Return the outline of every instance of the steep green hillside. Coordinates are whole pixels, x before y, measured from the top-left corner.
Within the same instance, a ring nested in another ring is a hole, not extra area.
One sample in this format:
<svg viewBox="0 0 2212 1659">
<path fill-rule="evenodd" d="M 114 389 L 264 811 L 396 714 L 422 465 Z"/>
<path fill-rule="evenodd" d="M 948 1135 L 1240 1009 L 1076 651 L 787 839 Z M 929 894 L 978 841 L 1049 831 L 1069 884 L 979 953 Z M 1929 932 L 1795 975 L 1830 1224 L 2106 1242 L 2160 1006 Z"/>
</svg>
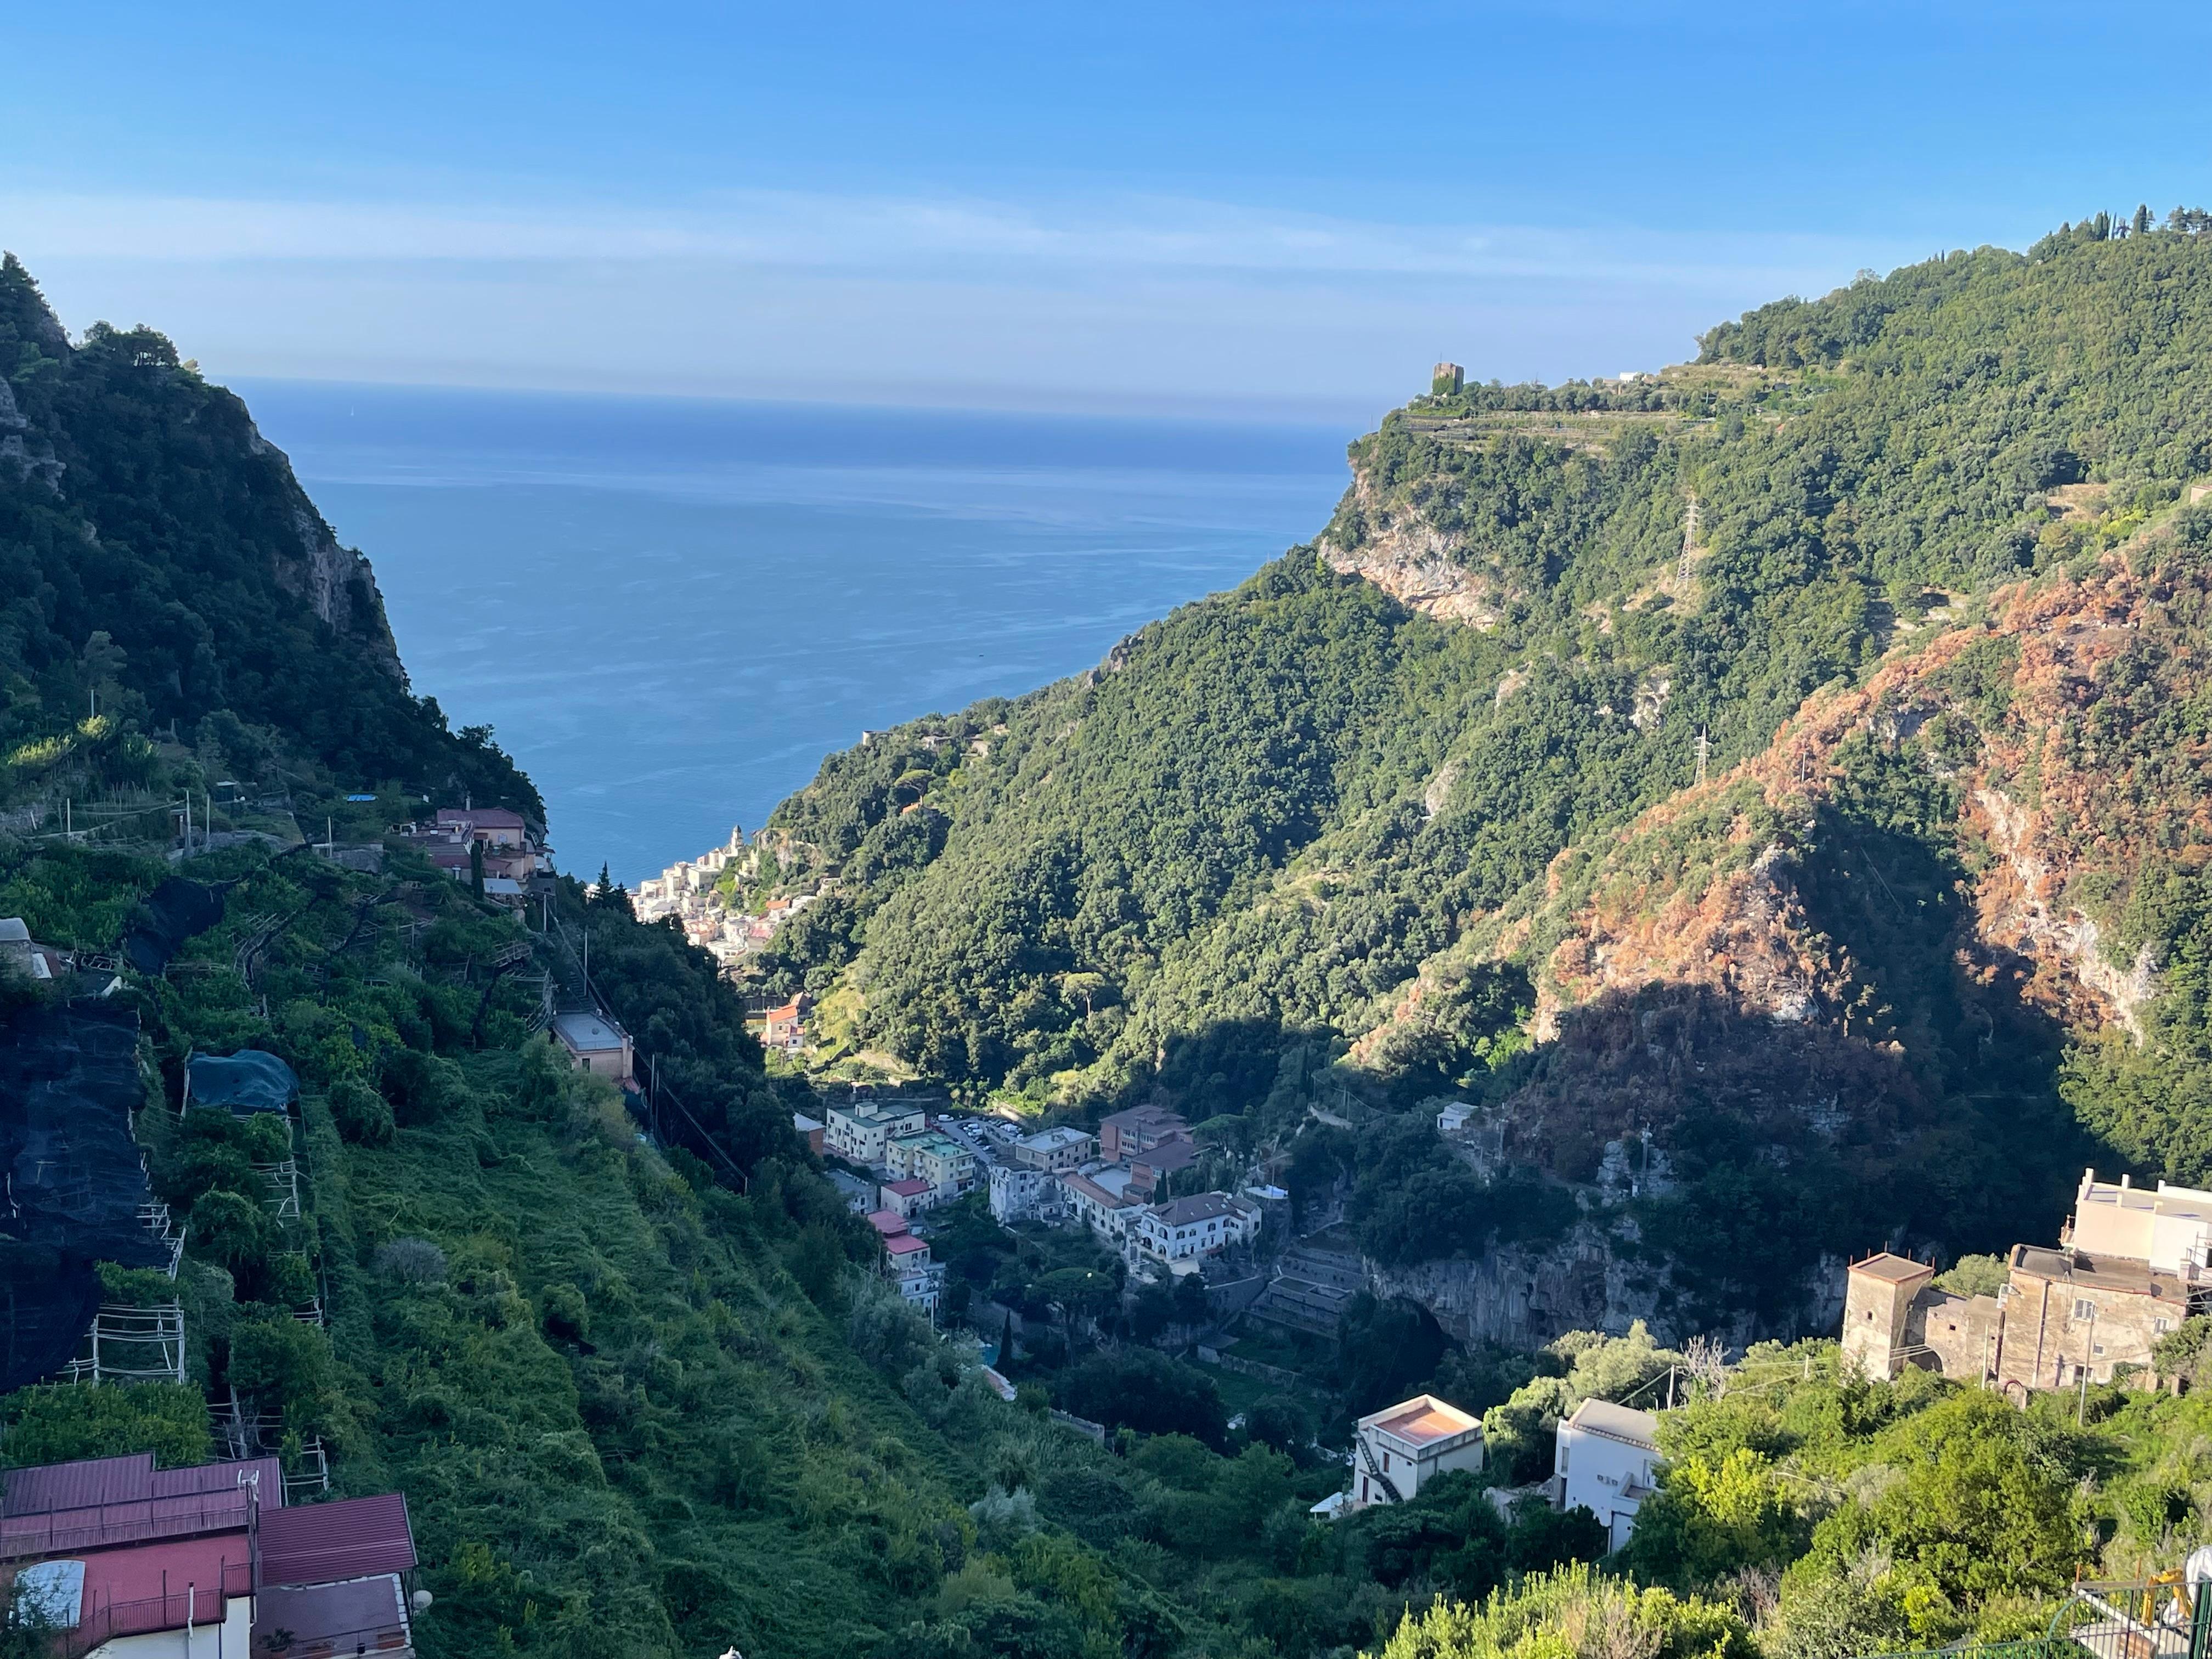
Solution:
<svg viewBox="0 0 2212 1659">
<path fill-rule="evenodd" d="M 1913 650 L 2003 584 L 2057 576 L 2165 519 L 2212 453 L 2212 245 L 2178 228 L 2114 240 L 2091 228 L 2051 237 L 2025 256 L 1988 248 L 1862 280 L 1819 301 L 1787 301 L 1712 331 L 1698 362 L 1629 383 L 1483 388 L 1417 400 L 1351 449 L 1354 483 L 1329 527 L 1242 586 L 1141 630 L 1097 671 L 1018 700 L 902 728 L 831 760 L 771 821 L 805 882 L 834 872 L 841 892 L 769 963 L 787 981 L 848 981 L 862 999 L 855 1036 L 957 1082 L 1079 1107 L 1159 1092 L 1201 1119 L 1238 1114 L 1247 1145 L 1284 1136 L 1346 1084 L 1384 1106 L 1453 1085 L 1510 1093 L 1553 1024 L 1538 1010 L 1545 960 L 1487 921 L 1529 910 L 1557 855 L 1605 839 L 1697 778 L 1701 733 L 1713 775 L 1760 750 L 1807 697 L 1863 679 L 1888 653 Z M 1996 1165 L 1989 1203 L 1861 1206 L 1789 1231 L 1790 1266 L 1906 1228 L 1951 1246 L 2002 1243 L 1989 1230 L 2055 1223 L 2062 1164 L 2087 1149 L 2054 1134 L 2056 1035 L 2006 1051 L 2015 1065 L 1922 1067 L 1905 1116 L 1961 1126 Z M 1943 897 L 1962 877 L 1948 819 L 1918 836 L 1914 814 L 1955 812 L 1921 776 L 1869 779 L 1861 827 L 1830 843 L 1832 857 L 1891 861 L 1891 885 Z M 1956 1015 L 1945 929 L 1890 927 L 1895 1024 L 1933 1030 Z M 1772 1187 L 1765 1142 L 1731 1132 L 1704 1158 L 1717 1181 Z M 1725 1018 L 1692 1042 L 1759 1043 L 1759 1017 L 1730 1036 Z M 1876 1110 L 1865 1126 L 1893 1175 L 1899 1144 Z M 1601 1142 L 1554 1167 L 1586 1176 Z M 1625 1042 L 1607 1064 L 1650 1067 Z M 1758 1086 L 1787 1097 L 1787 1067 Z M 1324 1070 L 1357 1042 L 1358 1066 Z"/>
<path fill-rule="evenodd" d="M 40 942 L 109 961 L 163 883 L 188 883 L 215 921 L 152 975 L 129 969 L 99 1006 L 140 1018 L 146 1102 L 136 1118 L 153 1188 L 185 1233 L 181 1274 L 102 1268 L 111 1298 L 183 1304 L 189 1338 L 187 1383 L 27 1388 L 0 1399 L 0 1464 L 153 1449 L 169 1465 L 221 1454 L 232 1401 L 295 1477 L 326 1464 L 336 1492 L 404 1492 L 434 1605 L 416 1629 L 425 1655 L 537 1654 L 597 1659 L 718 1653 L 1133 1659 L 1311 1651 L 1380 1640 L 1430 1588 L 1388 1528 L 1318 1527 L 1305 1513 L 1342 1475 L 1312 1448 L 1308 1402 L 1260 1401 L 1252 1431 L 1232 1431 L 1212 1382 L 1139 1343 L 1121 1351 L 1115 1276 L 1073 1269 L 1102 1297 L 1097 1328 L 1060 1320 L 1064 1397 L 1128 1433 L 1112 1451 L 1049 1419 L 1035 1382 L 1010 1404 L 983 1377 L 972 1338 L 940 1339 L 879 1277 L 877 1236 L 848 1212 L 792 1130 L 793 1108 L 822 1109 L 803 1083 L 768 1078 L 735 992 L 671 928 L 638 925 L 623 896 L 562 882 L 528 927 L 393 843 L 375 874 L 319 855 L 294 820 L 329 811 L 342 835 L 372 836 L 420 791 L 501 796 L 534 811 L 536 795 L 479 730 L 449 735 L 436 708 L 407 696 L 366 565 L 342 554 L 234 398 L 205 385 L 158 335 L 98 330 L 72 346 L 12 263 L 0 276 L 15 363 L 0 426 L 0 556 L 11 579 L 0 660 L 10 693 L 0 811 L 0 915 L 21 915 Z M 653 1134 L 611 1087 L 570 1071 L 537 1027 L 541 975 L 572 984 L 586 939 L 591 975 L 659 1085 Z M 1439 1502 L 1434 1524 L 1479 1545 L 1452 1581 L 1472 1594 L 1595 1548 L 1587 1522 L 1505 1516 L 1466 1490 Z M 245 1047 L 283 1055 L 304 1083 L 298 1122 L 178 1107 L 186 1056 Z M 103 989 L 106 969 L 73 986 L 0 976 L 0 1045 L 19 1042 L 67 991 Z M 175 846 L 169 811 L 211 790 L 217 828 L 261 831 L 211 853 Z M 298 1215 L 285 1209 L 287 1156 L 299 1164 Z"/>
</svg>

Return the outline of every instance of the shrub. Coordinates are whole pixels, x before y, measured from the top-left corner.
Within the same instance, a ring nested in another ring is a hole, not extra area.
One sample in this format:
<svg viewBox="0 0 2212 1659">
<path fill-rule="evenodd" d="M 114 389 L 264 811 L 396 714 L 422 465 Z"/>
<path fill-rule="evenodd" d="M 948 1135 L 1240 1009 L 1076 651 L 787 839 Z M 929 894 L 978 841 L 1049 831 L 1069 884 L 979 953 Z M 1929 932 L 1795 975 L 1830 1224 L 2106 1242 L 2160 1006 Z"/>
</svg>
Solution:
<svg viewBox="0 0 2212 1659">
<path fill-rule="evenodd" d="M 435 1243 L 421 1238 L 409 1237 L 392 1240 L 379 1247 L 373 1259 L 373 1268 L 379 1275 L 403 1285 L 426 1285 L 443 1281 L 448 1266 L 445 1252 Z"/>
<path fill-rule="evenodd" d="M 150 1451 L 161 1468 L 184 1467 L 207 1462 L 212 1452 L 206 1401 L 197 1386 L 154 1381 L 127 1387 L 88 1387 L 52 1383 L 26 1388 L 5 1397 L 5 1430 L 0 1430 L 0 1459 L 11 1468 Z"/>
<path fill-rule="evenodd" d="M 347 1141 L 367 1146 L 382 1146 L 390 1144 L 396 1123 L 391 1107 L 376 1091 L 357 1078 L 346 1077 L 333 1085 L 329 1094 L 329 1106 L 340 1135 Z"/>
<path fill-rule="evenodd" d="M 262 1408 L 283 1412 L 288 1428 L 308 1431 L 319 1426 L 336 1383 L 335 1364 L 328 1338 L 319 1328 L 298 1321 L 282 1310 L 262 1309 L 240 1320 L 233 1334 L 228 1378 L 241 1396 Z"/>
</svg>

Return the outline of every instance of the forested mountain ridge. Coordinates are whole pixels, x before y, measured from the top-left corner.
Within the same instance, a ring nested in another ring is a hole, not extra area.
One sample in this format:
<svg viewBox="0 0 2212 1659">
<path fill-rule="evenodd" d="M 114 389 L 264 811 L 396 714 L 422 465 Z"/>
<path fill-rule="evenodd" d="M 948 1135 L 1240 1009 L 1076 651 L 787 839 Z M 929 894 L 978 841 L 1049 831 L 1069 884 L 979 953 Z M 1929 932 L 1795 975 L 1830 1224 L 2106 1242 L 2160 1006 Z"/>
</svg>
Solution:
<svg viewBox="0 0 2212 1659">
<path fill-rule="evenodd" d="M 482 727 L 453 734 L 434 701 L 410 696 L 372 568 L 362 555 L 340 548 L 280 452 L 263 440 L 238 397 L 209 383 L 155 330 L 95 325 L 73 343 L 18 260 L 0 258 L 0 806 L 40 797 L 54 768 L 126 744 L 124 726 L 150 735 L 200 726 L 209 766 L 248 779 L 274 761 L 326 774 L 343 794 L 393 786 L 503 801 L 543 820 L 543 802 Z M 143 773 L 151 757 L 100 753 L 106 769 Z"/>
<path fill-rule="evenodd" d="M 951 1080 L 1076 1109 L 1161 1096 L 1243 1144 L 1298 1149 L 1310 1179 L 1373 1161 L 1309 1129 L 1309 1107 L 1343 1087 L 1387 1109 L 1454 1087 L 1537 1115 L 1510 1161 L 1526 1176 L 1586 1180 L 1626 1125 L 1570 1136 L 1538 1103 L 1601 1063 L 1633 1111 L 1671 1178 L 1638 1195 L 1638 1230 L 1668 1257 L 1737 1215 L 1757 1273 L 1661 1275 L 1682 1317 L 1798 1318 L 1814 1263 L 1887 1238 L 1984 1249 L 2060 1214 L 2065 1166 L 2095 1153 L 2188 1173 L 2102 1030 L 2114 985 L 2139 1025 L 2190 992 L 2148 934 L 2106 921 L 2085 951 L 2072 889 L 2008 923 L 1997 898 L 1966 963 L 1946 930 L 1985 897 L 1968 886 L 1980 781 L 1960 775 L 1964 716 L 1823 749 L 1836 783 L 1790 840 L 1747 829 L 1721 781 L 1668 808 L 1689 862 L 1740 850 L 1735 927 L 1807 988 L 1782 1024 L 1800 1045 L 1840 1038 L 1808 1082 L 1771 1036 L 1776 1003 L 1623 950 L 1601 995 L 1577 1002 L 1574 964 L 1536 927 L 1550 885 L 1608 854 L 1619 830 L 1693 783 L 1702 734 L 1714 778 L 1759 754 L 1809 699 L 1866 685 L 1890 656 L 1963 660 L 2009 698 L 2004 668 L 1981 660 L 2027 624 L 2002 622 L 1980 643 L 1947 634 L 1994 599 L 2008 618 L 2089 572 L 2122 543 L 2177 651 L 2196 651 L 2192 523 L 2172 520 L 2212 458 L 2212 246 L 2180 229 L 2114 239 L 2085 228 L 2019 254 L 1983 248 L 1753 313 L 1706 336 L 1699 362 L 1629 383 L 1486 388 L 1418 400 L 1352 448 L 1354 483 L 1329 527 L 1244 585 L 1141 630 L 1097 671 L 1018 700 L 899 729 L 838 757 L 772 818 L 793 879 L 839 884 L 770 966 L 827 989 L 854 1036 Z M 2039 776 L 2033 721 L 2120 722 L 2142 691 L 2119 671 L 2060 678 L 1990 740 Z M 1446 1255 L 1497 1241 L 1477 1186 L 1441 1171 L 1431 1225 L 1373 1216 L 1374 1239 L 1425 1237 Z M 2179 857 L 2199 832 L 2189 816 L 2112 828 L 2130 848 L 2090 861 L 2081 888 L 2125 908 L 2149 852 Z M 1704 1042 L 1762 1056 L 1769 1072 L 1744 1101 L 1716 1101 L 1699 1079 Z M 1669 984 L 1702 988 L 1675 1064 L 1633 1002 Z M 2189 770 L 2191 734 L 2136 722 L 2142 780 Z M 1856 882 L 1934 915 L 1835 922 Z"/>
</svg>

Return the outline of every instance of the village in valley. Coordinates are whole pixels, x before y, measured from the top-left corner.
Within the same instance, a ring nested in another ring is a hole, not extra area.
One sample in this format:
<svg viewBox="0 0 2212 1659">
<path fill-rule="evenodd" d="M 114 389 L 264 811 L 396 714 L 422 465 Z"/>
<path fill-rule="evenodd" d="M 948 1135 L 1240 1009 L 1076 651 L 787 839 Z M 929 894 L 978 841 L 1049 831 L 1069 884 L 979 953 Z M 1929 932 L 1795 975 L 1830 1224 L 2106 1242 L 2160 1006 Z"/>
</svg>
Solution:
<svg viewBox="0 0 2212 1659">
<path fill-rule="evenodd" d="M 1247 1160 L 1202 1140 L 1175 1110 L 1149 1103 L 1107 1115 L 1094 1128 L 955 1107 L 948 1098 L 887 1081 L 860 1084 L 793 1125 L 854 1212 L 866 1218 L 882 1242 L 881 1271 L 909 1305 L 951 1326 L 946 1263 L 932 1250 L 936 1220 L 975 1198 L 1000 1228 L 1081 1237 L 1117 1265 L 1127 1296 L 1146 1285 L 1187 1285 L 1204 1315 L 1186 1330 L 1203 1363 L 1235 1367 L 1237 1330 L 1333 1339 L 1352 1298 L 1376 1289 L 1373 1270 L 1327 1206 L 1297 1224 L 1274 1159 Z M 2103 1182 L 2084 1174 L 2071 1223 L 2056 1244 L 2020 1243 L 2004 1258 L 1972 1258 L 1954 1270 L 1885 1250 L 1843 1265 L 1842 1354 L 1846 1369 L 1881 1382 L 1916 1367 L 2024 1401 L 2028 1393 L 2113 1383 L 2158 1388 L 2157 1345 L 2212 1303 L 2212 1191 Z M 1555 1426 L 1551 1478 L 1497 1497 L 1589 1510 L 1618 1549 L 1659 1477 L 1662 1401 L 1588 1399 Z M 741 988 L 758 953 L 820 894 L 776 895 L 744 909 L 739 892 L 760 886 L 769 849 L 734 829 L 727 843 L 641 883 L 632 902 L 641 921 L 672 920 Z M 1358 1420 L 1345 1488 L 1313 1506 L 1322 1520 L 1409 1498 L 1439 1474 L 1483 1467 L 1482 1419 L 1424 1394 Z M 811 998 L 749 996 L 750 1023 L 771 1054 L 805 1066 Z M 1479 1171 L 1502 1155 L 1495 1114 L 1448 1098 L 1430 1103 L 1441 1139 Z M 629 1085 L 627 1038 L 613 1029 L 583 1033 L 574 1017 L 553 1029 L 580 1066 L 604 1053 L 609 1074 Z M 1023 1322 L 997 1304 L 970 1311 L 964 1322 L 1012 1335 Z M 447 852 L 442 867 L 467 878 L 466 854 Z"/>
<path fill-rule="evenodd" d="M 997 1230 L 1015 1248 L 1056 1249 L 1107 1269 L 1114 1301 L 1125 1308 L 1150 1289 L 1172 1298 L 1176 1353 L 1221 1376 L 1294 1389 L 1310 1379 L 1254 1354 L 1328 1352 L 1357 1299 L 1386 1291 L 1328 1195 L 1292 1204 L 1280 1150 L 1250 1158 L 1204 1134 L 1169 1106 L 1142 1103 L 1085 1124 L 959 1106 L 921 1084 L 817 1080 L 815 1112 L 793 1112 L 792 1129 L 878 1244 L 878 1271 L 902 1300 L 947 1334 L 974 1332 L 992 1388 L 1012 1400 L 1021 1349 L 1049 1342 L 1051 1328 L 953 1275 L 938 1248 L 946 1228 Z M 2160 1346 L 2212 1303 L 2212 1191 L 2101 1181 L 2088 1170 L 2062 1237 L 1949 1267 L 1886 1250 L 1838 1266 L 1844 1282 L 1840 1360 L 1846 1372 L 1886 1382 L 1917 1368 L 2024 1402 L 2032 1393 L 2116 1384 L 2160 1388 Z M 231 1579 L 301 1627 L 404 1632 L 422 1605 L 403 1498 L 365 1498 L 358 1527 L 343 1503 L 300 1510 L 304 1562 L 317 1526 L 346 1524 L 346 1570 L 283 1566 L 287 1496 L 310 1494 L 267 1454 L 267 1433 L 240 1419 L 228 1435 L 234 1462 L 155 1476 L 132 1459 L 20 1472 L 10 1478 L 5 1540 L 27 1577 L 96 1547 L 102 1572 L 147 1574 L 173 1557 L 196 1570 L 212 1549 L 215 1620 L 241 1619 Z M 518 924 L 517 943 L 491 971 L 536 974 L 538 1030 L 570 1066 L 614 1085 L 649 1139 L 660 1125 L 653 1077 L 641 1074 L 635 1042 L 592 983 L 587 955 L 535 901 L 551 892 L 550 849 L 519 813 L 463 803 L 391 831 L 383 844 L 305 843 L 300 849 L 346 868 L 379 870 L 386 848 L 412 853 Z M 1491 1492 L 1502 1514 L 1519 1504 L 1587 1512 L 1617 1550 L 1662 1478 L 1662 1419 L 1678 1397 L 1673 1367 L 1664 1391 L 1582 1399 L 1551 1425 L 1549 1477 Z M 1486 1419 L 1425 1392 L 1356 1419 L 1342 1486 L 1311 1506 L 1321 1522 L 1411 1499 L 1443 1474 L 1486 1469 Z M 740 878 L 757 881 L 763 849 L 734 830 L 727 845 L 641 884 L 633 902 L 641 921 L 672 920 L 741 987 L 749 961 L 817 896 L 773 896 L 749 913 L 735 904 Z M 178 1376 L 185 1337 L 181 1311 L 125 1319 L 108 1310 L 83 1334 L 58 1332 L 52 1364 L 125 1379 L 147 1367 Z M 299 1082 L 280 1061 L 252 1053 L 193 1059 L 180 1109 L 283 1114 L 296 1109 Z M 1481 1171 L 1504 1155 L 1496 1110 L 1442 1097 L 1424 1108 L 1450 1154 Z M 37 981 L 98 968 L 0 918 L 0 964 Z M 795 1070 L 805 1064 L 807 1001 L 803 994 L 751 1008 L 750 1024 Z M 115 1620 L 168 1621 L 167 1603 L 125 1611 L 123 1579 L 92 1596 L 116 1602 Z M 230 1505 L 147 1502 L 221 1490 Z M 1105 1427 L 1060 1410 L 1058 1422 L 1103 1441 Z M 131 1236 L 162 1224 L 154 1206 L 131 1213 Z M 175 1241 L 153 1237 L 147 1250 L 175 1270 Z M 1094 1311 L 1082 1321 L 1094 1346 L 1115 1319 Z M 241 1528 L 259 1529 L 260 1565 L 246 1560 Z"/>
</svg>

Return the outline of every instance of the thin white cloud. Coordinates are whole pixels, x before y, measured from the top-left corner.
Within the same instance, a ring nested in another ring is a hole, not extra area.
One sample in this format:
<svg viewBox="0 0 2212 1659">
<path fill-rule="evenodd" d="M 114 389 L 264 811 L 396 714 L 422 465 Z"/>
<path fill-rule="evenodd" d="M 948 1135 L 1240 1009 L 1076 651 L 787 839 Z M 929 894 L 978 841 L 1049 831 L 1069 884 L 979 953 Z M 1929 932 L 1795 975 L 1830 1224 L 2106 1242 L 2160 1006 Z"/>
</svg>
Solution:
<svg viewBox="0 0 2212 1659">
<path fill-rule="evenodd" d="M 874 401 L 977 403 L 1055 407 L 1217 407 L 1367 418 L 1425 382 L 1428 363 L 1449 355 L 1481 377 L 1549 379 L 1656 366 L 1686 354 L 1698 329 L 1782 292 L 1818 292 L 1905 253 L 1804 235 L 1435 225 L 1285 213 L 1230 204 L 1131 197 L 1055 204 L 749 191 L 653 208 L 596 202 L 485 205 L 0 193 L 0 242 L 28 261 L 67 322 L 153 320 L 216 374 Z"/>
<path fill-rule="evenodd" d="M 1866 250 L 1838 238 L 1778 233 L 1692 234 L 1637 228 L 1572 230 L 1514 226 L 1426 225 L 1273 212 L 1233 204 L 1174 198 L 1118 198 L 1054 210 L 984 200 L 910 199 L 748 191 L 720 194 L 709 203 L 645 210 L 597 203 L 532 208 L 0 192 L 0 225 L 11 245 L 69 258 L 507 261 L 690 259 L 777 267 L 892 268 L 901 261 L 1250 273 L 1633 281 L 1698 286 L 1756 275 L 1778 280 L 1832 271 Z"/>
</svg>

